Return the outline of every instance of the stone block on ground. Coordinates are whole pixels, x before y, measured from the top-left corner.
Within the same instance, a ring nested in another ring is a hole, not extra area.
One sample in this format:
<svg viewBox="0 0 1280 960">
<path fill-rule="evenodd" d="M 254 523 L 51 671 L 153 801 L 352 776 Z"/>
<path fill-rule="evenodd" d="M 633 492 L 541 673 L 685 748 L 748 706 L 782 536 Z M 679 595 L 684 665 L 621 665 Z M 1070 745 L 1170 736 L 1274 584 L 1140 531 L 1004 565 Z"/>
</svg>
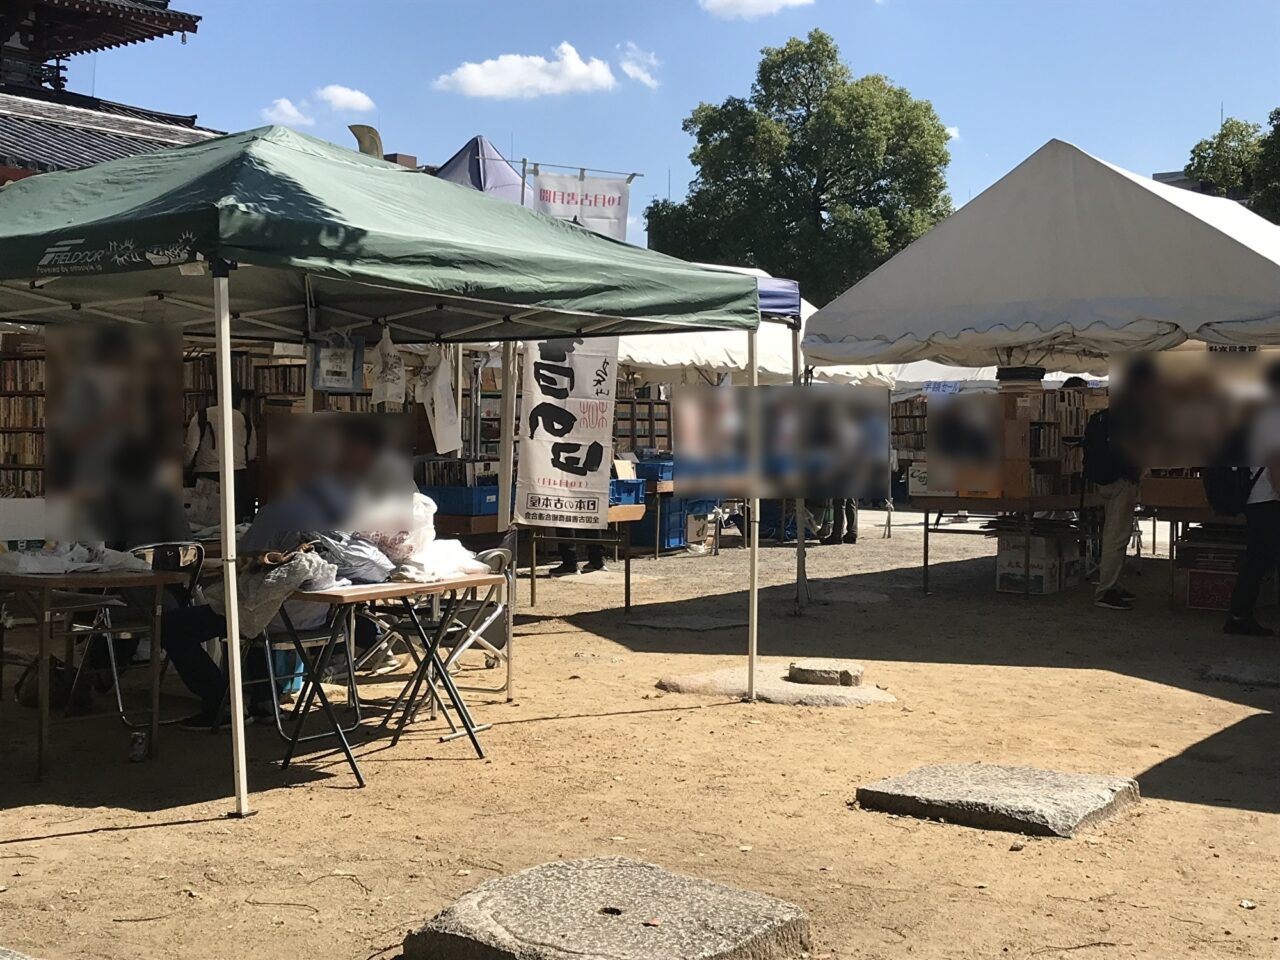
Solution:
<svg viewBox="0 0 1280 960">
<path fill-rule="evenodd" d="M 1206 668 L 1203 675 L 1205 679 L 1251 686 L 1270 687 L 1280 687 L 1280 661 L 1253 661 L 1241 659 L 1226 659 L 1212 664 Z"/>
<path fill-rule="evenodd" d="M 1044 836 L 1071 837 L 1080 829 L 1107 818 L 1139 800 L 1138 784 L 1130 778 L 1087 774 L 1066 773 L 1035 768 L 981 764 L 946 764 L 919 768 L 897 777 L 892 777 L 858 788 L 856 798 L 863 808 L 944 821 L 966 826 Z"/>
<path fill-rule="evenodd" d="M 597 858 L 547 863 L 516 874 L 492 879 L 466 894 L 405 939 L 403 960 L 773 960 L 793 960 L 809 948 L 809 922 L 801 908 L 768 896 L 670 872 L 654 865 L 623 858 Z"/>
<path fill-rule="evenodd" d="M 790 662 L 786 679 L 794 683 L 852 687 L 861 685 L 864 669 L 861 664 L 851 661 L 832 659 L 810 659 Z"/>
<path fill-rule="evenodd" d="M 786 679 L 791 661 L 777 658 L 759 660 L 756 682 L 756 698 L 764 702 L 785 705 L 821 707 L 845 707 L 897 702 L 893 695 L 874 686 L 837 686 L 797 683 Z M 742 665 L 692 674 L 662 677 L 656 686 L 671 693 L 696 694 L 737 699 L 746 698 L 748 691 L 747 666 Z"/>
<path fill-rule="evenodd" d="M 749 621 L 744 617 L 703 614 L 693 614 L 681 615 L 668 614 L 626 620 L 629 625 L 668 631 L 686 631 L 703 632 L 720 629 L 745 627 Z"/>
</svg>

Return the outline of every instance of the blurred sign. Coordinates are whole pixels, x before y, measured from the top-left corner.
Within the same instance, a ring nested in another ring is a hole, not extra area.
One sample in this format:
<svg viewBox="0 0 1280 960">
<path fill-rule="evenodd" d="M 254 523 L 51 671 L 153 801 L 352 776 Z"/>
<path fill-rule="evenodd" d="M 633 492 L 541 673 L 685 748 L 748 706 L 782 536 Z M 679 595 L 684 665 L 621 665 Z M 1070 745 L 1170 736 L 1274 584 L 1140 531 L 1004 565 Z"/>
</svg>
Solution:
<svg viewBox="0 0 1280 960">
<path fill-rule="evenodd" d="M 519 524 L 590 529 L 607 527 L 618 340 L 614 338 L 595 339 L 565 339 L 533 342 L 525 345 L 522 416 L 519 422 L 519 465 L 514 516 Z"/>
<path fill-rule="evenodd" d="M 326 392 L 353 393 L 363 389 L 363 340 L 353 339 L 350 345 L 336 346 L 316 346 L 313 350 L 312 383 L 314 390 Z"/>
<path fill-rule="evenodd" d="M 621 241 L 626 239 L 629 184 L 628 179 L 587 177 L 569 174 L 537 173 L 530 178 L 533 188 L 533 208 L 541 212 L 562 219 L 573 221 L 597 233 Z"/>
<path fill-rule="evenodd" d="M 887 496 L 889 473 L 889 393 L 881 386 L 797 387 L 780 385 L 754 388 L 689 386 L 678 388 L 674 410 L 676 438 L 675 486 L 679 495 L 779 499 L 878 498 Z M 752 461 L 748 431 L 755 422 L 760 430 L 759 458 Z"/>
</svg>

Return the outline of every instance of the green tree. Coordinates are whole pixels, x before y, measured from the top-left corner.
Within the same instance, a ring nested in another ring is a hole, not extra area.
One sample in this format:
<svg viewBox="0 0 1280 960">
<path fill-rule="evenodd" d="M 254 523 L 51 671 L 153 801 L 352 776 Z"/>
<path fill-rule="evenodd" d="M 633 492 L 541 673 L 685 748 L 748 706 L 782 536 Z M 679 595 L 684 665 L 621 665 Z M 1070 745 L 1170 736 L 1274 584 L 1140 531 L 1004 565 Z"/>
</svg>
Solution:
<svg viewBox="0 0 1280 960">
<path fill-rule="evenodd" d="M 793 38 L 781 47 L 764 49 L 749 97 L 731 97 L 718 105 L 700 104 L 682 126 L 696 141 L 690 157 L 698 171 L 684 202 L 656 201 L 645 210 L 651 247 L 686 259 L 753 266 L 799 281 L 806 297 L 820 305 L 835 297 L 952 212 L 943 174 L 949 161 L 948 133 L 931 105 L 876 74 L 854 79 L 831 36 L 816 29 L 805 39 Z"/>
<path fill-rule="evenodd" d="M 1259 150 L 1261 129 L 1259 125 L 1228 117 L 1214 136 L 1200 141 L 1192 148 L 1189 161 L 1184 171 L 1188 177 L 1200 181 L 1207 192 L 1219 196 L 1230 196 L 1236 199 L 1246 199 L 1252 191 L 1253 169 Z"/>
<path fill-rule="evenodd" d="M 1280 107 L 1271 111 L 1269 118 L 1270 130 L 1260 141 L 1252 175 L 1251 209 L 1256 213 L 1280 225 Z"/>
</svg>

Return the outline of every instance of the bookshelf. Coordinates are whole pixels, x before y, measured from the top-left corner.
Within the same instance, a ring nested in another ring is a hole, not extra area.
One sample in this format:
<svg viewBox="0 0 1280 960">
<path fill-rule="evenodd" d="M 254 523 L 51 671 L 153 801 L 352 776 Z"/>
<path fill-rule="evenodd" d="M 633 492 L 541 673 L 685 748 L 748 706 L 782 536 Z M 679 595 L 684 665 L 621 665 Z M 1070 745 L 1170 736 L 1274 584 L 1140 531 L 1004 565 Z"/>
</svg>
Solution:
<svg viewBox="0 0 1280 960">
<path fill-rule="evenodd" d="M 44 496 L 45 434 L 46 416 L 45 405 L 46 365 L 44 354 L 31 352 L 0 352 L 0 497 Z"/>
<path fill-rule="evenodd" d="M 614 429 L 615 452 L 637 452 L 642 449 L 672 450 L 671 407 L 669 400 L 640 398 L 616 399 Z"/>
</svg>

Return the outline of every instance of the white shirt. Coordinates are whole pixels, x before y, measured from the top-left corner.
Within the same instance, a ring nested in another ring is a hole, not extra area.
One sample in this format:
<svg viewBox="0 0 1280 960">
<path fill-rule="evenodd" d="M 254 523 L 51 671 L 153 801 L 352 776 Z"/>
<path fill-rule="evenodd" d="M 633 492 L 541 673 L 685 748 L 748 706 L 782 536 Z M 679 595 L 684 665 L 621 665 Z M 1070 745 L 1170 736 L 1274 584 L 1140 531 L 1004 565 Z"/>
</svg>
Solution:
<svg viewBox="0 0 1280 960">
<path fill-rule="evenodd" d="M 195 469 L 197 473 L 217 473 L 219 467 L 218 454 L 215 439 L 220 408 L 215 404 L 206 410 L 208 426 L 202 435 L 199 415 L 192 418 L 188 426 L 184 450 L 184 463 L 190 463 L 195 457 Z M 247 425 L 243 413 L 237 409 L 232 410 L 232 433 L 234 452 L 234 470 L 246 469 L 247 460 L 253 458 L 246 456 Z"/>
<path fill-rule="evenodd" d="M 1265 465 L 1280 454 L 1280 405 L 1273 403 L 1260 410 L 1250 432 L 1249 443 L 1249 457 L 1253 469 L 1262 471 L 1255 482 L 1248 498 L 1248 504 L 1280 500 L 1280 495 L 1272 483 Z"/>
</svg>

